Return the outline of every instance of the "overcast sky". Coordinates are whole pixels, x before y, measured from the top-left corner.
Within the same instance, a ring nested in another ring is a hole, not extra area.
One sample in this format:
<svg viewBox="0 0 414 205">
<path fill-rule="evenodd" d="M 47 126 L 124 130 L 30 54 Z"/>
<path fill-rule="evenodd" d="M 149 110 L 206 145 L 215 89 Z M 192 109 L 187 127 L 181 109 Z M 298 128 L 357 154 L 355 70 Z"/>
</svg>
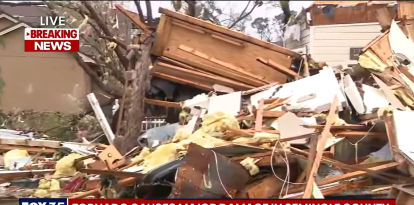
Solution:
<svg viewBox="0 0 414 205">
<path fill-rule="evenodd" d="M 223 10 L 223 13 L 229 13 L 232 8 L 234 12 L 239 13 L 244 9 L 248 2 L 249 1 L 216 1 L 216 5 Z M 272 17 L 282 12 L 280 9 L 269 6 L 265 4 L 265 5 L 255 9 L 252 13 L 252 19 L 259 17 Z M 154 16 L 159 16 L 158 9 L 160 7 L 172 9 L 171 1 L 151 1 L 152 5 L 152 12 Z M 290 9 L 297 11 L 301 11 L 302 7 L 306 8 L 312 4 L 312 1 L 290 1 Z M 133 1 L 124 1 L 123 3 L 125 7 L 129 7 L 132 10 L 136 11 L 136 9 Z M 256 36 L 254 29 L 250 27 L 250 21 L 245 32 L 250 35 Z M 146 13 L 146 9 L 143 2 L 141 2 L 142 6 L 143 12 Z M 128 3 L 131 5 L 126 5 L 124 4 Z"/>
</svg>

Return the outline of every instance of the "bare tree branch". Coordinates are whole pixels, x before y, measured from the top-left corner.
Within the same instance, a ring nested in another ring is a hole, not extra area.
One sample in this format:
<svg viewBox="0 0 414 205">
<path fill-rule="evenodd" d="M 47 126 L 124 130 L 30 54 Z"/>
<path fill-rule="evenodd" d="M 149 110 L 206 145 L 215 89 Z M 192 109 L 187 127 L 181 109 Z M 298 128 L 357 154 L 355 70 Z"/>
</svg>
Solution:
<svg viewBox="0 0 414 205">
<path fill-rule="evenodd" d="M 240 14 L 239 18 L 228 27 L 228 29 L 230 29 L 234 27 L 238 22 L 242 20 L 241 18 L 245 13 L 251 2 L 251 0 L 249 0 L 246 6 L 242 12 Z"/>
<path fill-rule="evenodd" d="M 188 5 L 188 15 L 194 17 L 196 16 L 196 1 L 194 0 L 187 0 L 185 1 Z"/>
<path fill-rule="evenodd" d="M 147 23 L 150 25 L 152 25 L 153 21 L 153 17 L 152 12 L 151 2 L 149 0 L 145 0 L 147 13 Z"/>
<path fill-rule="evenodd" d="M 140 4 L 140 0 L 134 0 L 134 2 L 136 6 L 140 20 L 141 22 L 145 22 L 145 18 L 144 18 L 142 9 Z"/>
<path fill-rule="evenodd" d="M 106 84 L 103 83 L 95 71 L 92 70 L 87 63 L 84 62 L 82 58 L 77 52 L 73 52 L 73 55 L 75 59 L 78 63 L 91 78 L 92 81 L 102 90 L 107 93 L 111 95 L 115 98 L 120 98 L 122 97 L 122 93 L 117 89 L 113 89 L 109 88 Z"/>
<path fill-rule="evenodd" d="M 240 16 L 235 22 L 228 27 L 228 29 L 231 29 L 233 27 L 239 22 L 248 16 L 253 12 L 255 8 L 262 5 L 262 2 L 260 1 L 256 1 L 254 5 L 249 12 L 245 13 L 245 14 Z M 245 9 L 242 13 L 243 14 L 249 5 L 250 1 L 249 2 Z"/>
<path fill-rule="evenodd" d="M 93 18 L 99 27 L 103 32 L 105 36 L 113 36 L 113 35 L 107 26 L 101 19 L 89 2 L 83 1 L 82 2 L 82 3 L 90 13 L 92 20 Z M 125 55 L 124 52 L 123 53 L 117 45 L 114 49 L 115 52 L 124 68 L 126 70 L 129 64 L 128 61 L 124 55 Z"/>
</svg>

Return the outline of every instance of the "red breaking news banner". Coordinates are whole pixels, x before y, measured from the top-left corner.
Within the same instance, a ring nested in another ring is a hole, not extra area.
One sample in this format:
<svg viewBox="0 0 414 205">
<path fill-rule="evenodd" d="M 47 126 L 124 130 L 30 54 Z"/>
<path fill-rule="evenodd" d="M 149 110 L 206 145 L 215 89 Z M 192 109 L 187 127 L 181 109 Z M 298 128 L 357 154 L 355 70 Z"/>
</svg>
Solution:
<svg viewBox="0 0 414 205">
<path fill-rule="evenodd" d="M 395 205 L 395 199 L 369 200 L 358 200 L 354 199 L 344 200 L 310 200 L 312 199 L 292 200 L 279 199 L 271 200 L 170 200 L 154 200 L 132 199 L 68 199 L 68 205 Z"/>
<path fill-rule="evenodd" d="M 25 28 L 24 38 L 25 40 L 25 51 L 28 52 L 79 52 L 79 29 L 65 28 L 57 29 L 59 28 Z"/>
<path fill-rule="evenodd" d="M 25 51 L 28 52 L 34 52 L 38 51 L 45 52 L 75 52 L 79 51 L 79 40 L 25 40 Z M 39 44 L 39 48 L 37 48 L 35 44 Z"/>
</svg>

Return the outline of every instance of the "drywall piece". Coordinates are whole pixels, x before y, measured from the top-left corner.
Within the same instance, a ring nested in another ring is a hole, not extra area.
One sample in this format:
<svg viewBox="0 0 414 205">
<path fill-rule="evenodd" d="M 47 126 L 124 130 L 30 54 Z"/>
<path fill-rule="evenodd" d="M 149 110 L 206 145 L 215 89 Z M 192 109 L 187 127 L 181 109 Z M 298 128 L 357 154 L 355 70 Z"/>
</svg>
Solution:
<svg viewBox="0 0 414 205">
<path fill-rule="evenodd" d="M 336 144 L 346 138 L 337 138 L 332 135 L 332 134 L 328 136 L 327 139 L 325 146 L 324 150 L 325 148 L 325 150 Z"/>
<path fill-rule="evenodd" d="M 414 161 L 414 137 L 413 139 L 412 134 L 414 131 L 414 126 L 412 126 L 412 123 L 414 119 L 414 112 L 412 111 L 407 111 L 393 110 L 393 116 L 394 122 L 396 141 L 398 148 L 404 155 L 410 159 L 409 161 Z"/>
<path fill-rule="evenodd" d="M 407 111 L 393 110 L 393 116 L 395 129 L 396 139 L 397 145 L 400 150 L 407 154 L 406 152 L 411 153 L 412 157 L 414 154 L 414 139 L 412 136 L 414 132 L 414 126 L 412 125 L 414 120 L 414 111 Z"/>
<path fill-rule="evenodd" d="M 364 97 L 363 101 L 366 107 L 366 112 L 372 112 L 373 109 L 378 108 L 385 107 L 389 105 L 389 103 L 384 93 L 379 89 L 364 84 L 363 83 L 362 88 L 364 91 Z"/>
<path fill-rule="evenodd" d="M 414 43 L 411 39 L 407 38 L 407 37 L 395 21 L 392 21 L 389 34 L 388 36 L 391 50 L 396 54 L 401 54 L 408 58 L 410 62 L 414 62 L 414 52 L 412 52 L 414 49 Z M 413 63 L 411 63 L 409 69 L 410 73 L 414 74 Z"/>
<path fill-rule="evenodd" d="M 91 93 L 87 95 L 88 100 L 91 105 L 103 131 L 104 131 L 105 135 L 107 138 L 109 143 L 113 143 L 115 136 L 111 129 L 109 124 L 101 108 L 97 99 L 96 98 L 94 93 Z"/>
<path fill-rule="evenodd" d="M 359 114 L 361 114 L 365 113 L 365 108 L 363 100 L 357 88 L 355 83 L 350 76 L 351 75 L 346 75 L 344 78 L 344 91 L 346 95 L 355 109 Z"/>
<path fill-rule="evenodd" d="M 331 135 L 327 137 L 327 141 L 326 142 L 324 150 L 325 148 L 325 150 L 336 144 L 346 138 L 340 138 L 334 137 L 331 133 Z M 310 143 L 309 143 L 305 146 L 310 147 Z M 319 146 L 319 145 L 320 144 L 316 145 Z"/>
<path fill-rule="evenodd" d="M 399 99 L 395 96 L 393 91 L 380 79 L 374 75 L 372 73 L 372 76 L 380 88 L 383 92 L 385 96 L 389 103 L 391 103 L 392 107 L 398 109 L 404 110 L 405 108 L 404 106 Z"/>
<path fill-rule="evenodd" d="M 236 92 L 232 93 L 218 96 L 210 97 L 209 100 L 208 113 L 223 112 L 232 115 L 237 115 L 241 108 L 241 92 Z"/>
<path fill-rule="evenodd" d="M 191 110 L 190 114 L 193 115 L 200 115 L 201 113 L 201 109 L 207 109 L 209 106 L 209 96 L 203 93 L 196 96 L 191 99 L 185 100 L 183 104 L 183 107 L 187 107 L 192 109 Z"/>
<path fill-rule="evenodd" d="M 280 85 L 276 85 L 272 87 L 263 91 L 257 93 L 250 96 L 250 99 L 251 105 L 257 107 L 259 105 L 259 101 L 262 99 L 268 99 L 272 98 L 276 91 L 278 87 L 282 86 Z"/>
<path fill-rule="evenodd" d="M 318 199 L 324 199 L 324 195 L 323 194 L 319 188 L 314 181 L 313 185 L 312 194 L 313 198 Z"/>
<path fill-rule="evenodd" d="M 234 89 L 229 87 L 217 84 L 215 84 L 212 86 L 214 90 L 215 91 L 226 93 L 231 93 L 235 92 Z"/>
<path fill-rule="evenodd" d="M 304 121 L 306 120 L 302 120 L 295 115 L 294 113 L 289 112 L 278 118 L 277 122 L 277 126 L 280 131 L 280 135 L 281 139 L 291 138 L 293 137 L 305 135 L 314 133 L 316 129 L 306 128 L 302 126 L 310 124 Z M 306 144 L 308 140 L 306 139 L 297 139 L 299 140 L 293 140 L 289 142 L 292 144 Z M 315 123 L 316 125 L 316 119 L 315 121 L 314 125 Z"/>
<path fill-rule="evenodd" d="M 414 128 L 412 125 L 412 123 L 414 119 L 414 112 L 412 111 L 407 111 L 393 110 L 393 116 L 395 129 L 395 133 L 397 144 L 398 149 L 407 157 L 412 161 L 414 161 L 414 149 L 413 142 L 414 144 L 414 139 L 412 136 L 413 131 L 414 133 Z"/>
<path fill-rule="evenodd" d="M 284 98 L 290 97 L 287 103 L 288 103 L 295 107 L 306 108 L 319 112 L 326 111 L 330 109 L 330 105 L 335 95 L 339 96 L 338 97 L 338 110 L 341 111 L 342 109 L 342 105 L 346 103 L 345 97 L 344 97 L 334 73 L 332 69 L 326 67 L 317 74 L 309 77 L 305 78 L 289 83 L 284 84 L 282 88 L 275 94 L 275 97 Z M 300 103 L 296 103 L 298 99 L 304 96 L 309 95 L 314 93 L 317 97 Z"/>
</svg>

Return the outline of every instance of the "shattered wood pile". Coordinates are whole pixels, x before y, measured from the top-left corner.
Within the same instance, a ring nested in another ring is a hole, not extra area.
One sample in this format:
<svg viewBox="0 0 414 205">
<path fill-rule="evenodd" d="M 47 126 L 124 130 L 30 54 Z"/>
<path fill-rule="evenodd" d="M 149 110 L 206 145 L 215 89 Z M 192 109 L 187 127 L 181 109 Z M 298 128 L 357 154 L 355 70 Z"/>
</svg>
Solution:
<svg viewBox="0 0 414 205">
<path fill-rule="evenodd" d="M 211 93 L 198 95 L 181 103 L 146 100 L 163 105 L 182 108 L 179 123 L 151 129 L 138 138 L 140 145 L 123 156 L 113 145 L 105 145 L 88 142 L 81 144 L 41 140 L 17 131 L 4 130 L 0 132 L 0 149 L 3 153 L 3 164 L 4 170 L 0 171 L 0 197 L 51 197 L 62 196 L 70 198 L 102 197 L 109 198 L 305 198 L 344 197 L 397 198 L 397 205 L 407 204 L 403 200 L 414 200 L 412 180 L 414 176 L 414 161 L 411 131 L 414 114 L 414 90 L 413 61 L 414 43 L 392 19 L 387 32 L 372 41 L 360 56 L 358 65 L 352 68 L 321 67 L 308 56 L 302 56 L 290 51 L 191 17 L 161 9 L 162 15 L 152 53 L 158 57 L 151 71 L 153 76 L 199 88 Z"/>
</svg>

